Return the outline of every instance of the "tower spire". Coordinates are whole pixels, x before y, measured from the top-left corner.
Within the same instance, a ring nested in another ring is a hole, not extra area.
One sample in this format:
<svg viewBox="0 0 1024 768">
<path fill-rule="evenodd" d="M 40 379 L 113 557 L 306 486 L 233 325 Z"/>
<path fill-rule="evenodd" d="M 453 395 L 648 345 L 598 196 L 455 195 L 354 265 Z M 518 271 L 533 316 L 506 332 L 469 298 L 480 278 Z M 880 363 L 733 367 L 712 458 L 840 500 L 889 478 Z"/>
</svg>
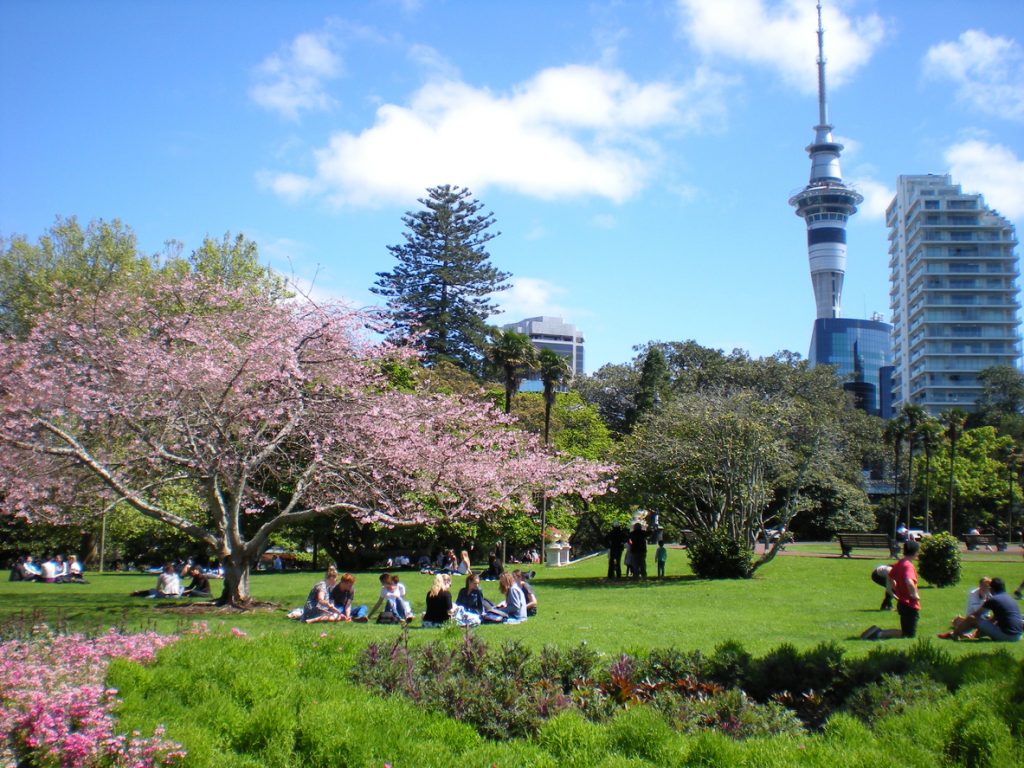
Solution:
<svg viewBox="0 0 1024 768">
<path fill-rule="evenodd" d="M 839 159 L 843 147 L 832 138 L 832 126 L 828 121 L 825 79 L 824 33 L 821 0 L 817 0 L 817 31 L 818 53 L 817 59 L 819 123 L 814 127 L 815 139 L 806 149 L 811 161 L 810 179 L 803 191 L 789 199 L 789 203 L 796 208 L 796 214 L 805 219 L 807 230 L 808 256 L 816 307 L 817 318 L 836 318 L 840 317 L 841 295 L 846 265 L 846 222 L 863 200 L 862 196 L 842 182 Z"/>
<path fill-rule="evenodd" d="M 826 92 L 825 75 L 824 38 L 824 31 L 822 23 L 822 8 L 820 0 L 817 2 L 817 12 L 818 26 L 817 30 L 818 50 L 817 66 L 818 74 L 819 125 L 821 127 L 827 126 L 831 128 L 828 124 L 828 116 Z"/>
</svg>

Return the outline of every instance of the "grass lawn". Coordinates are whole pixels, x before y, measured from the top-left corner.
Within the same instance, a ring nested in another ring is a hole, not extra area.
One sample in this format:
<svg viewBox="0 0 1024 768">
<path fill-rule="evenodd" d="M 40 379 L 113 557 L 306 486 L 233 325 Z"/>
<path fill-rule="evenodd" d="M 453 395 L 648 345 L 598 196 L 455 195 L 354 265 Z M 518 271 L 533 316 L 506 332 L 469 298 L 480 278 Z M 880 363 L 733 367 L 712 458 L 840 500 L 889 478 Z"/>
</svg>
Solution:
<svg viewBox="0 0 1024 768">
<path fill-rule="evenodd" d="M 704 581 L 692 577 L 684 550 L 669 550 L 668 579 L 612 583 L 603 578 L 606 566 L 603 556 L 562 568 L 540 568 L 534 581 L 541 613 L 519 626 L 489 625 L 478 630 L 488 640 L 518 639 L 535 650 L 549 643 L 568 645 L 584 641 L 594 649 L 609 653 L 671 646 L 684 650 L 708 650 L 726 640 L 739 640 L 753 655 L 761 655 L 787 642 L 802 650 L 830 640 L 839 643 L 848 654 L 861 655 L 879 644 L 858 640 L 859 633 L 868 626 L 898 627 L 896 613 L 877 611 L 883 591 L 869 580 L 871 569 L 886 559 L 871 551 L 855 551 L 855 559 L 839 559 L 836 544 L 799 544 L 760 570 L 752 580 Z M 301 625 L 284 618 L 286 610 L 301 605 L 320 573 L 254 574 L 250 584 L 254 598 L 279 604 L 278 611 L 184 613 L 167 602 L 128 597 L 129 592 L 153 586 L 156 576 L 128 574 L 88 575 L 88 585 L 55 585 L 0 582 L 0 623 L 24 624 L 30 617 L 73 629 L 100 630 L 113 625 L 134 629 L 152 628 L 168 633 L 197 620 L 239 628 L 251 634 L 328 632 L 346 635 L 357 642 L 396 635 L 397 626 L 342 624 Z M 946 629 L 950 618 L 963 611 L 967 592 L 982 575 L 1002 576 L 1012 591 L 1024 576 L 1024 565 L 1016 548 L 1008 553 L 970 553 L 964 557 L 962 583 L 940 590 L 922 582 L 922 614 L 919 636 L 927 639 Z M 402 576 L 415 610 L 422 612 L 431 577 L 408 571 Z M 378 590 L 377 573 L 359 573 L 357 587 L 359 600 L 373 604 Z M 942 648 L 956 655 L 993 646 L 990 642 L 946 644 Z M 437 631 L 414 626 L 409 635 L 414 642 L 433 636 Z M 484 594 L 497 601 L 500 597 L 496 582 L 483 583 Z M 1001 646 L 1024 659 L 1024 643 Z M 907 644 L 897 640 L 882 643 L 897 646 Z"/>
</svg>

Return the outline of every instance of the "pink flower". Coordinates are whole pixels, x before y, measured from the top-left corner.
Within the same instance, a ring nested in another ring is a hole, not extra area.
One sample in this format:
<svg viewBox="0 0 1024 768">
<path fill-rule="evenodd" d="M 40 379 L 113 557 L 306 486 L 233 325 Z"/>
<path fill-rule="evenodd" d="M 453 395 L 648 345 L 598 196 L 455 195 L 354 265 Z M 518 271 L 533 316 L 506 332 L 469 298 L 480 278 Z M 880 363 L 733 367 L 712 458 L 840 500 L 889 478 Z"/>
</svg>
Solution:
<svg viewBox="0 0 1024 768">
<path fill-rule="evenodd" d="M 242 638 L 243 637 L 247 637 L 247 633 L 237 627 L 233 627 L 231 630 L 232 635 L 236 637 Z"/>
</svg>

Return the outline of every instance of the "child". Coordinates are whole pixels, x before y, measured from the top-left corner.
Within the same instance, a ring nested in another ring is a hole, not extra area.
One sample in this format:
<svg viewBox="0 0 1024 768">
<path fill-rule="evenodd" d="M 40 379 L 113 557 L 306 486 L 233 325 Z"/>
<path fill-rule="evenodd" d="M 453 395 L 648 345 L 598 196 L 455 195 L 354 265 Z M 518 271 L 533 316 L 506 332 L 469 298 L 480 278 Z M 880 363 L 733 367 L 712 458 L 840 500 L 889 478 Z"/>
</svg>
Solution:
<svg viewBox="0 0 1024 768">
<path fill-rule="evenodd" d="M 667 559 L 667 549 L 666 549 L 663 541 L 659 541 L 658 547 L 656 553 L 657 574 L 658 578 L 664 578 L 665 574 L 665 567 Z"/>
</svg>

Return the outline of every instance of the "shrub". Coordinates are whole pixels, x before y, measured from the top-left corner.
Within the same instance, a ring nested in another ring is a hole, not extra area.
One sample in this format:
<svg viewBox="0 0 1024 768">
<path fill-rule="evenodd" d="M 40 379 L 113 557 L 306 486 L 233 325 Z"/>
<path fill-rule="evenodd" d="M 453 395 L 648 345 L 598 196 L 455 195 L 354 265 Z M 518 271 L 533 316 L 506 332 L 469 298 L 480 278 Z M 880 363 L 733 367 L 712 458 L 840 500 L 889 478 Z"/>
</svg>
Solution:
<svg viewBox="0 0 1024 768">
<path fill-rule="evenodd" d="M 744 649 L 740 643 L 733 641 L 727 641 L 716 646 L 713 654 L 707 661 L 705 668 L 706 673 L 709 679 L 724 686 L 745 688 L 748 682 L 752 660 L 751 655 Z"/>
<path fill-rule="evenodd" d="M 961 561 L 958 541 L 948 533 L 939 533 L 923 540 L 918 559 L 918 570 L 921 577 L 936 587 L 943 587 L 956 585 L 961 579 Z"/>
<path fill-rule="evenodd" d="M 698 578 L 711 579 L 740 578 L 748 578 L 752 575 L 753 551 L 745 543 L 732 538 L 723 527 L 712 531 L 702 531 L 695 533 L 687 548 L 692 571 Z"/>
<path fill-rule="evenodd" d="M 909 707 L 940 701 L 949 695 L 947 688 L 924 674 L 914 674 L 905 676 L 885 675 L 880 682 L 870 684 L 854 692 L 847 702 L 846 709 L 867 723 L 873 722 L 883 713 L 889 715 L 904 711 Z"/>
<path fill-rule="evenodd" d="M 977 706 L 969 706 L 956 717 L 947 733 L 944 749 L 945 755 L 951 764 L 968 768 L 986 768 L 990 766 L 1005 765 L 1003 759 L 1012 749 L 1009 745 L 1009 736 L 1006 726 L 988 710 Z"/>
</svg>

